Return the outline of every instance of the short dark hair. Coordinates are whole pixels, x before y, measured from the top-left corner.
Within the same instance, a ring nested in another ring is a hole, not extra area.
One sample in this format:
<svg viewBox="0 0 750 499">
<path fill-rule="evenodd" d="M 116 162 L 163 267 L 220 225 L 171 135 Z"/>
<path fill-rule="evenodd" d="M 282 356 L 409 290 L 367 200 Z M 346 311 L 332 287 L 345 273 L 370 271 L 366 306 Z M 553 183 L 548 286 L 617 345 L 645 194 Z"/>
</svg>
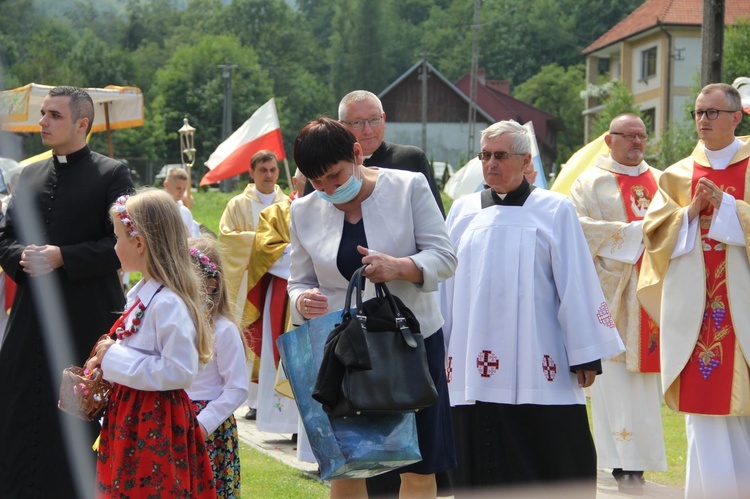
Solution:
<svg viewBox="0 0 750 499">
<path fill-rule="evenodd" d="M 70 101 L 69 106 L 71 110 L 71 117 L 73 122 L 83 118 L 88 118 L 87 134 L 91 131 L 95 117 L 94 110 L 94 104 L 91 97 L 87 92 L 80 88 L 71 86 L 57 86 L 50 90 L 49 97 L 70 97 Z"/>
<path fill-rule="evenodd" d="M 258 163 L 261 163 L 271 161 L 278 161 L 276 154 L 272 151 L 268 150 L 260 150 L 254 154 L 251 158 L 251 170 L 254 171 Z"/>
<path fill-rule="evenodd" d="M 294 159 L 300 171 L 309 179 L 318 179 L 327 173 L 331 166 L 341 161 L 355 161 L 354 144 L 357 142 L 355 136 L 337 121 L 326 117 L 321 117 L 306 124 L 296 137 L 294 144 Z"/>
<path fill-rule="evenodd" d="M 732 111 L 741 111 L 742 107 L 741 96 L 736 88 L 731 85 L 724 83 L 713 83 L 707 85 L 701 89 L 700 94 L 708 94 L 716 91 L 720 91 L 724 93 L 727 103 Z"/>
</svg>

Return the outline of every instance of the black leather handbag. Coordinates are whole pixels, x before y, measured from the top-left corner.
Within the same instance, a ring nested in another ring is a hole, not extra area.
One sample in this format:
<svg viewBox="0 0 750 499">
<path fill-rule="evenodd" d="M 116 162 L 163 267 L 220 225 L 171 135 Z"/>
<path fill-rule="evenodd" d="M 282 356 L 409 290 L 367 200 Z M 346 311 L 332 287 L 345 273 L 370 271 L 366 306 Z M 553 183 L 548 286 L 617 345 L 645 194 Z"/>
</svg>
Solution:
<svg viewBox="0 0 750 499">
<path fill-rule="evenodd" d="M 329 335 L 326 341 L 323 359 L 312 397 L 323 405 L 324 411 L 331 416 L 369 415 L 416 411 L 431 406 L 438 398 L 438 394 L 429 371 L 424 342 L 417 319 L 398 297 L 392 295 L 384 283 L 376 283 L 376 297 L 362 303 L 362 294 L 366 280 L 363 275 L 364 265 L 354 273 L 348 287 L 341 322 Z M 352 292 L 356 292 L 356 308 L 353 316 L 350 307 Z"/>
</svg>

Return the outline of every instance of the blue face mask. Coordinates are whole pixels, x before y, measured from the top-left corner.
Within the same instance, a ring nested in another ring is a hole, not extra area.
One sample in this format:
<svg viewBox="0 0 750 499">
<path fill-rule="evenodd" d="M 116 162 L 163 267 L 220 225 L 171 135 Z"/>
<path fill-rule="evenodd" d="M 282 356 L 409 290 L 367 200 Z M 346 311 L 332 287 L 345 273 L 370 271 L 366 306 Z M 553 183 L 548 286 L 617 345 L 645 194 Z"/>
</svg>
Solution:
<svg viewBox="0 0 750 499">
<path fill-rule="evenodd" d="M 333 204 L 344 204 L 354 199 L 358 194 L 362 186 L 362 179 L 355 176 L 354 167 L 353 172 L 347 181 L 336 189 L 332 195 L 328 195 L 324 191 L 316 190 L 316 193 L 320 198 Z"/>
</svg>

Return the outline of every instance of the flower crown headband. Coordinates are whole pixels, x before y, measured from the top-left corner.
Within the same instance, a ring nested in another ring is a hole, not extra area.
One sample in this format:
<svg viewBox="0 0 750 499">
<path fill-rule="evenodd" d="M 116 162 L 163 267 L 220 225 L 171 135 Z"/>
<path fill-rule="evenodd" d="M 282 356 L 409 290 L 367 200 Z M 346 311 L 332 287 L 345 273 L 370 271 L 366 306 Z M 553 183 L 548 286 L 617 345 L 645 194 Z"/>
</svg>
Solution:
<svg viewBox="0 0 750 499">
<path fill-rule="evenodd" d="M 207 277 L 216 278 L 218 274 L 218 269 L 216 265 L 206 255 L 196 248 L 190 248 L 190 254 L 193 260 L 199 267 L 202 273 Z"/>
<path fill-rule="evenodd" d="M 134 227 L 133 222 L 130 216 L 127 211 L 126 207 L 126 203 L 130 196 L 126 195 L 120 195 L 115 202 L 114 206 L 118 216 L 122 224 L 124 225 L 129 237 L 133 237 L 139 233 Z"/>
</svg>

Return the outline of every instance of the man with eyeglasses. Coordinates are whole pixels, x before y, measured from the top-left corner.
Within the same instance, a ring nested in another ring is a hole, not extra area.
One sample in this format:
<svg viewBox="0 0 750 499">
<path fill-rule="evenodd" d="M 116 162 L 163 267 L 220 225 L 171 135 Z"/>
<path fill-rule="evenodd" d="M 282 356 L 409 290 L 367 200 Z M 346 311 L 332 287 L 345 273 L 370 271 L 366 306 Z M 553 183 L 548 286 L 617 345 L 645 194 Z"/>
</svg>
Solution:
<svg viewBox="0 0 750 499">
<path fill-rule="evenodd" d="M 523 176 L 531 160 L 530 134 L 518 123 L 503 120 L 482 131 L 480 159 L 487 189 L 455 200 L 446 222 L 458 259 L 456 274 L 440 288 L 448 363 L 447 367 L 458 467 L 451 473 L 456 497 L 471 496 L 483 488 L 557 483 L 577 486 L 571 497 L 594 497 L 596 493 L 596 452 L 588 424 L 584 388 L 592 385 L 601 369 L 601 360 L 621 353 L 624 349 L 611 317 L 572 201 L 560 194 L 533 187 Z"/>
<path fill-rule="evenodd" d="M 699 141 L 691 156 L 667 168 L 659 180 L 659 189 L 643 221 L 646 249 L 638 285 L 638 297 L 651 316 L 661 321 L 661 375 L 665 401 L 672 410 L 685 413 L 688 445 L 686 497 L 746 497 L 750 486 L 750 308 L 750 266 L 747 241 L 750 236 L 750 188 L 748 184 L 750 141 L 738 139 L 734 134 L 742 119 L 740 95 L 734 87 L 719 82 L 703 87 L 696 100 L 694 114 Z"/>
<path fill-rule="evenodd" d="M 572 184 L 571 195 L 611 313 L 626 348 L 626 353 L 603 362 L 603 374 L 591 388 L 592 414 L 598 466 L 611 469 L 621 493 L 643 495 L 643 470 L 666 471 L 667 466 L 660 412 L 661 406 L 659 331 L 658 326 L 639 304 L 636 294 L 643 244 L 642 221 L 651 200 L 658 190 L 657 182 L 661 172 L 649 166 L 644 160 L 648 136 L 642 119 L 632 113 L 614 117 L 604 139 L 611 152 L 599 157 L 594 167 L 588 169 Z"/>
<path fill-rule="evenodd" d="M 379 98 L 371 92 L 363 90 L 356 90 L 343 97 L 339 104 L 338 110 L 339 120 L 356 138 L 362 147 L 365 158 L 364 165 L 403 170 L 423 173 L 428 180 L 431 190 L 441 212 L 445 216 L 439 189 L 435 180 L 433 172 L 425 153 L 415 146 L 394 144 L 384 141 L 386 126 L 386 116 Z"/>
</svg>

